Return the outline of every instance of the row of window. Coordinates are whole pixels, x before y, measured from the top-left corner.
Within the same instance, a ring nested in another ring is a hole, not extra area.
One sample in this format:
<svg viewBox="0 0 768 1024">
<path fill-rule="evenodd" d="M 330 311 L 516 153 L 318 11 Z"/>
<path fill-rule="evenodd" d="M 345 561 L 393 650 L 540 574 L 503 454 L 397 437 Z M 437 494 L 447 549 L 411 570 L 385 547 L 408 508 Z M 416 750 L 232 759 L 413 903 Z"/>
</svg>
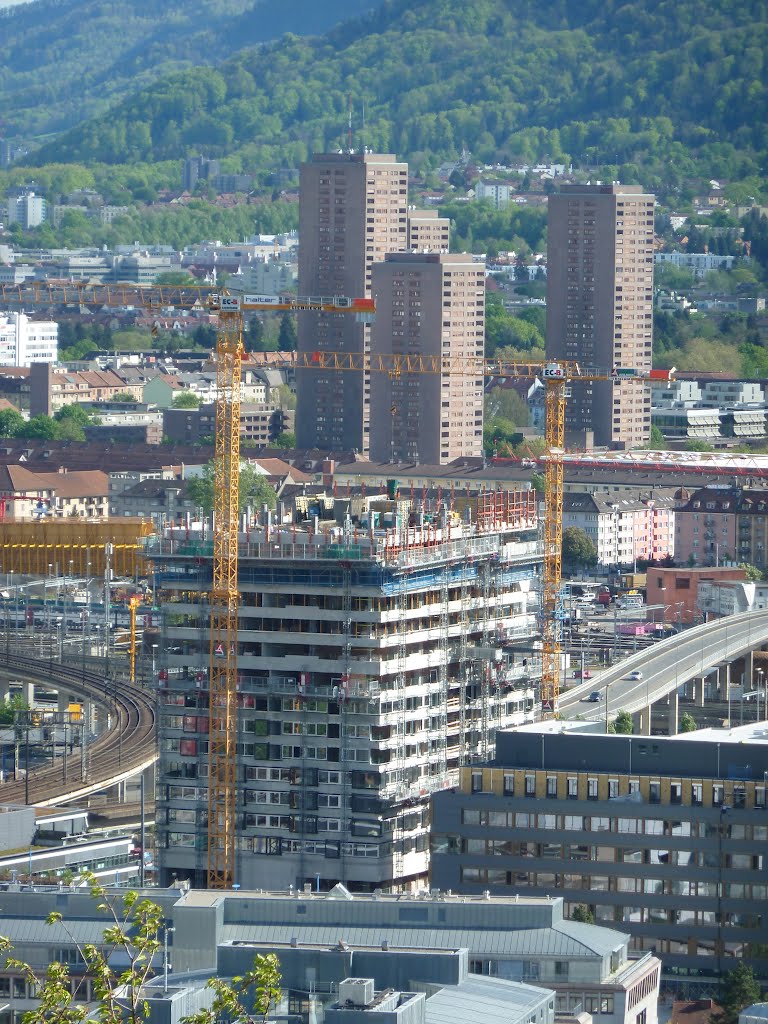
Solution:
<svg viewBox="0 0 768 1024">
<path fill-rule="evenodd" d="M 599 777 L 588 777 L 580 794 L 579 776 L 560 777 L 554 775 L 545 777 L 544 794 L 548 799 L 591 800 L 607 799 L 612 800 L 625 795 L 642 795 L 640 779 L 628 779 L 625 786 L 620 779 L 607 779 L 607 789 L 601 794 Z M 685 780 L 674 780 L 667 783 L 669 787 L 669 804 L 704 806 L 705 788 L 703 782 L 689 782 Z M 728 804 L 735 808 L 766 808 L 766 785 L 755 786 L 751 792 L 745 784 L 733 783 L 730 789 Z M 532 772 L 523 776 L 522 792 L 516 792 L 528 798 L 537 798 L 537 774 Z M 711 783 L 710 807 L 720 807 L 724 805 L 726 796 L 725 784 Z M 662 803 L 662 779 L 651 779 L 648 783 L 648 799 L 650 803 Z M 474 793 L 487 792 L 484 787 L 487 781 L 482 771 L 472 771 L 470 779 L 470 791 Z M 503 796 L 516 796 L 515 774 L 506 772 L 503 777 Z M 648 752 L 646 745 L 640 744 L 637 749 L 640 756 Z M 651 753 L 656 753 L 656 745 L 651 745 Z"/>
</svg>

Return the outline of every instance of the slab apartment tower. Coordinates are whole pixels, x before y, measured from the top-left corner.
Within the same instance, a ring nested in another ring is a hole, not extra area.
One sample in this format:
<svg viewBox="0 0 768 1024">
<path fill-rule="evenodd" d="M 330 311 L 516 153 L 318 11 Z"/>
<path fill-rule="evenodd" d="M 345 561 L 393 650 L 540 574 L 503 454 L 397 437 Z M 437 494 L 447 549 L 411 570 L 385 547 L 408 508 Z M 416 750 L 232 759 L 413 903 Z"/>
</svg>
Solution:
<svg viewBox="0 0 768 1024">
<path fill-rule="evenodd" d="M 640 186 L 606 185 L 565 185 L 548 200 L 547 357 L 576 360 L 582 365 L 604 368 L 626 367 L 650 371 L 652 359 L 654 196 L 643 192 Z M 638 382 L 574 384 L 566 415 L 566 429 L 570 432 L 594 431 L 595 445 L 627 449 L 648 442 L 651 425 L 651 386 Z"/>
<path fill-rule="evenodd" d="M 372 266 L 390 252 L 404 251 L 408 246 L 408 167 L 392 155 L 356 152 L 317 155 L 302 167 L 300 177 L 299 263 L 298 288 L 301 295 L 371 296 Z M 357 372 L 312 369 L 297 371 L 296 445 L 301 448 L 369 451 L 370 375 Z M 352 315 L 302 312 L 298 324 L 298 352 L 331 351 L 362 353 L 369 346 L 370 326 L 356 322 Z"/>
<path fill-rule="evenodd" d="M 371 349 L 372 353 L 443 357 L 481 360 L 484 353 L 485 263 L 474 261 L 472 255 L 441 252 L 389 253 L 384 262 L 373 265 L 373 288 L 377 303 L 377 316 L 372 328 Z M 461 457 L 482 457 L 484 377 L 479 374 L 403 372 L 396 374 L 375 373 L 371 379 L 370 456 L 374 462 L 414 462 L 430 465 L 441 465 Z"/>
</svg>

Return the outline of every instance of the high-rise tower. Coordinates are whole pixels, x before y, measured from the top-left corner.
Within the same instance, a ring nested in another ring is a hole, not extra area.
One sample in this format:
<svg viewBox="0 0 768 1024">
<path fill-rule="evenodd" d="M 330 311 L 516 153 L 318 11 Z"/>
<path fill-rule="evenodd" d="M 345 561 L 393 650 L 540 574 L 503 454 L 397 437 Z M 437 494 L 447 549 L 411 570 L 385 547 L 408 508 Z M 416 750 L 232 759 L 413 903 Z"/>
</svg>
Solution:
<svg viewBox="0 0 768 1024">
<path fill-rule="evenodd" d="M 484 351 L 485 265 L 468 254 L 415 253 L 392 253 L 373 267 L 373 287 L 378 309 L 371 337 L 371 352 L 389 355 L 482 359 Z M 482 456 L 484 379 L 482 373 L 474 375 L 407 372 L 395 374 L 376 373 L 371 382 L 371 459 L 378 462 L 419 462 L 432 465 L 445 464 L 457 458 Z"/>
<path fill-rule="evenodd" d="M 364 153 L 319 154 L 301 167 L 300 206 L 299 295 L 371 296 L 372 264 L 383 260 L 386 253 L 406 250 L 408 241 L 407 220 L 407 164 L 397 161 L 393 155 Z M 369 452 L 369 374 L 324 369 L 298 371 L 296 431 L 299 448 L 356 449 L 363 453 Z M 298 318 L 298 352 L 329 351 L 366 352 L 371 328 L 344 314 L 304 312 Z"/>
<path fill-rule="evenodd" d="M 643 192 L 640 186 L 604 185 L 563 185 L 560 192 L 549 197 L 547 295 L 547 357 L 577 360 L 582 366 L 627 367 L 650 371 L 652 358 L 654 196 Z M 650 387 L 642 383 L 605 383 L 574 384 L 566 415 L 566 428 L 573 431 L 594 430 L 595 444 L 628 448 L 647 442 L 651 432 Z"/>
</svg>

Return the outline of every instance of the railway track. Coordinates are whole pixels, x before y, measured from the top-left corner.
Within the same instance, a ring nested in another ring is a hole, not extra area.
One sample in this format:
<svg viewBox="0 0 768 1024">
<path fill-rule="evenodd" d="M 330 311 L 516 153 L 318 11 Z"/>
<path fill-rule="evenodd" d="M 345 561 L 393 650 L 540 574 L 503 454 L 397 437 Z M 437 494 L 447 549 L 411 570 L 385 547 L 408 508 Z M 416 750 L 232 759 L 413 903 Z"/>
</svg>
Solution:
<svg viewBox="0 0 768 1024">
<path fill-rule="evenodd" d="M 153 695 L 125 682 L 106 681 L 101 674 L 63 665 L 48 666 L 33 659 L 9 654 L 0 664 L 21 677 L 66 690 L 73 697 L 91 701 L 107 709 L 111 717 L 111 726 L 87 746 L 84 766 L 76 755 L 70 756 L 65 780 L 62 759 L 54 764 L 31 770 L 27 784 L 25 780 L 0 783 L 0 803 L 24 803 L 27 792 L 30 804 L 42 807 L 54 807 L 89 795 L 132 776 L 152 765 L 157 760 L 154 704 Z"/>
</svg>

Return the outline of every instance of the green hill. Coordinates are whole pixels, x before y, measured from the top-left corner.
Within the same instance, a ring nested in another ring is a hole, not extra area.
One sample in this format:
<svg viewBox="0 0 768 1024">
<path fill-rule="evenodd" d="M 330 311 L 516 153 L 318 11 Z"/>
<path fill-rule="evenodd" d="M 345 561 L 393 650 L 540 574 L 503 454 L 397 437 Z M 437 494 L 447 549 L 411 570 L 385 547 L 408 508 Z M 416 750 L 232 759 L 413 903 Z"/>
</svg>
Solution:
<svg viewBox="0 0 768 1024">
<path fill-rule="evenodd" d="M 0 11 L 0 36 L 4 41 L 0 74 L 0 135 L 4 120 L 6 136 L 26 139 L 61 132 L 107 109 L 112 102 L 148 86 L 176 70 L 220 62 L 242 48 L 276 39 L 289 31 L 303 34 L 322 33 L 340 21 L 373 9 L 380 0 L 214 0 L 202 0 L 193 4 L 172 0 L 39 0 Z"/>
<path fill-rule="evenodd" d="M 242 50 L 217 68 L 187 69 L 117 103 L 110 113 L 81 126 L 39 151 L 35 161 L 124 163 L 176 159 L 203 146 L 208 154 L 235 154 L 242 165 L 259 168 L 296 164 L 310 152 L 344 144 L 348 94 L 365 107 L 365 127 L 356 144 L 397 153 L 426 168 L 469 147 L 476 159 L 509 161 L 567 157 L 584 164 L 616 167 L 625 181 L 636 178 L 640 167 L 645 184 L 680 181 L 694 173 L 734 179 L 758 174 L 768 148 L 767 84 L 768 25 L 764 0 L 713 0 L 705 5 L 698 0 L 584 0 L 580 4 L 559 0 L 544 4 L 534 0 L 390 0 L 367 18 L 342 25 L 321 38 L 288 37 L 260 49 Z"/>
</svg>

